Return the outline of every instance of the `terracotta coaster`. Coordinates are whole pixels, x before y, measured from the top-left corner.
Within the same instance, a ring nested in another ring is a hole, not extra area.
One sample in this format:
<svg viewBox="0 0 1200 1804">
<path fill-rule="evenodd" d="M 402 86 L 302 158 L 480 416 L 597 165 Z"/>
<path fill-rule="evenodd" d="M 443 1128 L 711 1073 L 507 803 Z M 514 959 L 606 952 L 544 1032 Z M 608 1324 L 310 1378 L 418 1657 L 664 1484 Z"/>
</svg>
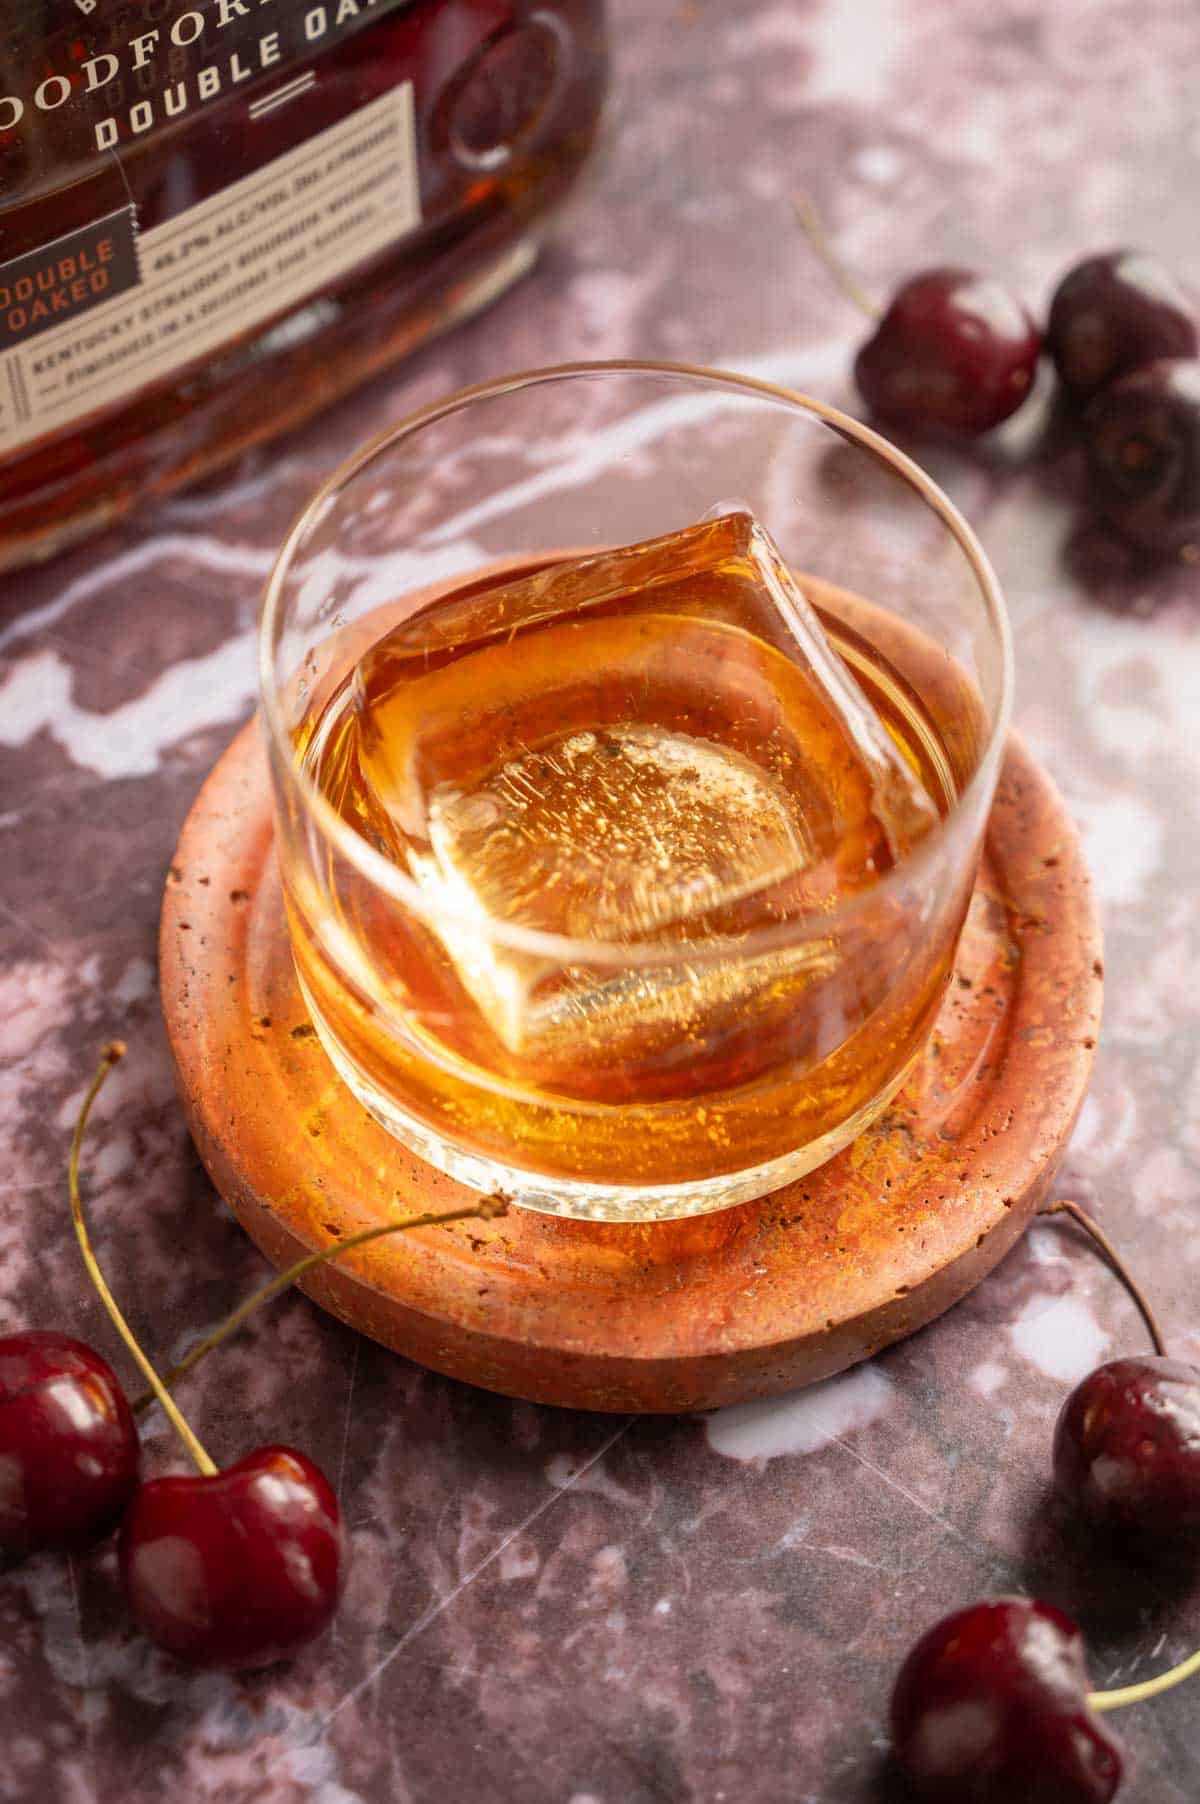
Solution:
<svg viewBox="0 0 1200 1804">
<path fill-rule="evenodd" d="M 765 1199 L 699 1218 L 640 1226 L 582 1223 L 516 1209 L 500 1220 L 429 1228 L 377 1242 L 311 1272 L 303 1288 L 352 1326 L 426 1366 L 503 1394 L 588 1410 L 682 1412 L 774 1393 L 827 1377 L 924 1325 L 973 1288 L 1014 1244 L 1047 1191 L 1085 1092 L 1101 1011 L 1100 935 L 1081 850 L 1054 787 L 1018 739 L 1010 743 L 956 970 L 932 1040 L 912 1079 L 877 1123 L 827 1166 Z M 471 1194 L 393 1141 L 342 1088 L 308 1022 L 293 973 L 275 864 L 266 759 L 253 724 L 239 736 L 209 778 L 186 824 L 167 885 L 160 934 L 164 1011 L 191 1131 L 210 1174 L 254 1240 L 277 1266 L 391 1214 L 462 1206 Z"/>
</svg>

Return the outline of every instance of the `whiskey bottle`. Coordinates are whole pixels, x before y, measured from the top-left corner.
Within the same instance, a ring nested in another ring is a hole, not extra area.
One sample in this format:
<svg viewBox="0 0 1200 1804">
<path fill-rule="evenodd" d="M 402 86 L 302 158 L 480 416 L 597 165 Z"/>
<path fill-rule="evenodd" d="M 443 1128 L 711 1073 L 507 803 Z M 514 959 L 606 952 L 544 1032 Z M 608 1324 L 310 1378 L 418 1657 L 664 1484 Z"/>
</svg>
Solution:
<svg viewBox="0 0 1200 1804">
<path fill-rule="evenodd" d="M 43 556 L 296 423 L 489 299 L 531 264 L 546 215 L 571 184 L 595 138 L 607 76 L 604 0 L 20 0 L 0 21 L 0 569 Z"/>
</svg>

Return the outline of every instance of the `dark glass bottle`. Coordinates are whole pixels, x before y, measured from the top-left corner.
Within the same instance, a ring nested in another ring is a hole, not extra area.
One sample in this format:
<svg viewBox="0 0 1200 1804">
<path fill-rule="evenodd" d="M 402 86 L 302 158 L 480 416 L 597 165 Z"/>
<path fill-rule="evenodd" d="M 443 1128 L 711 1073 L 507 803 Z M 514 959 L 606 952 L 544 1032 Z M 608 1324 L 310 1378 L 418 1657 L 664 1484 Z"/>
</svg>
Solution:
<svg viewBox="0 0 1200 1804">
<path fill-rule="evenodd" d="M 539 229 L 578 171 L 595 137 L 607 76 L 604 0 L 23 0 L 19 19 L 0 24 L 0 568 L 47 554 L 296 423 L 489 299 L 533 260 Z"/>
</svg>

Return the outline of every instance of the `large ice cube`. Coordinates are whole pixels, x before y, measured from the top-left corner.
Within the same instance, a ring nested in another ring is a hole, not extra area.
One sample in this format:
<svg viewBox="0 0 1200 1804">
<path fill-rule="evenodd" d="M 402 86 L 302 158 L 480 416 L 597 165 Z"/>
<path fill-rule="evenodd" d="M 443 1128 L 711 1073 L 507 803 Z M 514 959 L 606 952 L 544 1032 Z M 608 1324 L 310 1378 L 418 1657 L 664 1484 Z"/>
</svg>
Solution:
<svg viewBox="0 0 1200 1804">
<path fill-rule="evenodd" d="M 616 942 L 640 939 L 740 900 L 793 874 L 809 860 L 802 822 L 792 816 L 785 793 L 740 752 L 664 727 L 640 724 L 580 730 L 509 759 L 485 782 L 467 792 L 450 783 L 438 784 L 427 800 L 431 855 L 438 870 L 466 873 L 470 896 L 489 919 L 515 920 L 582 940 Z"/>
<path fill-rule="evenodd" d="M 386 637 L 361 661 L 356 680 L 362 774 L 389 829 L 393 854 L 428 895 L 431 916 L 462 983 L 501 1042 L 523 1057 L 548 1057 L 574 1033 L 611 1057 L 682 1030 L 703 1035 L 708 1013 L 721 1017 L 787 982 L 799 989 L 830 962 L 821 939 L 751 962 L 735 953 L 715 965 L 696 956 L 705 941 L 732 940 L 790 917 L 828 911 L 841 896 L 873 882 L 937 820 L 935 807 L 836 653 L 766 532 L 740 512 L 634 547 L 556 565 L 434 608 Z M 501 923 L 563 936 L 586 945 L 679 944 L 680 960 L 626 970 L 571 957 L 557 963 L 497 945 L 492 928 Z"/>
</svg>

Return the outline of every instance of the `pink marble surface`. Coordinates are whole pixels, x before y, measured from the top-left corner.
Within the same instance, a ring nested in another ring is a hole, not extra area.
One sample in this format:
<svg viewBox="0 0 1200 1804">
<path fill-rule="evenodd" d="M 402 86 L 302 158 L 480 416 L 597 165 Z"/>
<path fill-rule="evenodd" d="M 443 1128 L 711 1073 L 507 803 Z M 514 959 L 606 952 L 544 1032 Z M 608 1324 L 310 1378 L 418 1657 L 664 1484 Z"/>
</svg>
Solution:
<svg viewBox="0 0 1200 1804">
<path fill-rule="evenodd" d="M 1052 1596 L 1084 1621 L 1101 1683 L 1147 1675 L 1200 1643 L 1200 1591 L 1099 1567 L 1045 1496 L 1050 1428 L 1066 1387 L 1098 1359 L 1143 1345 L 1124 1295 L 1068 1229 L 1043 1224 L 970 1300 L 912 1342 L 815 1392 L 693 1420 L 612 1421 L 513 1405 L 410 1368 L 293 1298 L 275 1307 L 187 1388 L 197 1429 L 226 1458 L 262 1439 L 294 1438 L 336 1475 L 354 1540 L 355 1570 L 335 1632 L 293 1667 L 248 1680 L 183 1675 L 127 1630 L 108 1552 L 0 1572 L 0 1800 L 214 1799 L 237 1804 L 722 1804 L 882 1804 L 901 1795 L 883 1754 L 889 1679 L 916 1626 L 999 1587 Z M 324 470 L 367 433 L 453 387 L 508 368 L 577 356 L 679 356 L 751 368 L 843 403 L 858 322 L 794 227 L 788 196 L 801 183 L 814 194 L 846 259 L 880 289 L 922 261 L 991 265 L 1038 305 L 1075 253 L 1131 239 L 1163 254 L 1200 293 L 1194 93 L 1200 13 L 1181 0 L 804 0 L 615 0 L 619 81 L 608 151 L 532 280 L 374 390 L 210 489 L 0 589 L 0 1327 L 59 1324 L 117 1352 L 76 1259 L 64 1197 L 66 1137 L 98 1046 L 119 1032 L 132 1049 L 99 1107 L 91 1164 L 96 1234 L 146 1344 L 168 1358 L 262 1278 L 263 1267 L 198 1168 L 183 1131 L 158 1018 L 153 948 L 160 890 L 178 827 L 205 771 L 252 706 L 252 625 L 260 584 L 284 524 Z M 1153 1288 L 1175 1351 L 1200 1358 L 1200 1057 L 1200 598 L 1195 570 L 1146 580 L 1071 544 L 1076 465 L 1036 408 L 983 453 L 927 459 L 980 529 L 1007 588 L 1017 633 L 1020 723 L 1060 783 L 1086 838 L 1108 926 L 1108 1010 L 1094 1083 L 1064 1174 L 1064 1191 L 1093 1205 Z M 1124 1714 L 1136 1804 L 1188 1804 L 1200 1790 L 1200 1694 L 1194 1687 Z M 166 1429 L 148 1428 L 150 1467 L 177 1463 Z"/>
</svg>

